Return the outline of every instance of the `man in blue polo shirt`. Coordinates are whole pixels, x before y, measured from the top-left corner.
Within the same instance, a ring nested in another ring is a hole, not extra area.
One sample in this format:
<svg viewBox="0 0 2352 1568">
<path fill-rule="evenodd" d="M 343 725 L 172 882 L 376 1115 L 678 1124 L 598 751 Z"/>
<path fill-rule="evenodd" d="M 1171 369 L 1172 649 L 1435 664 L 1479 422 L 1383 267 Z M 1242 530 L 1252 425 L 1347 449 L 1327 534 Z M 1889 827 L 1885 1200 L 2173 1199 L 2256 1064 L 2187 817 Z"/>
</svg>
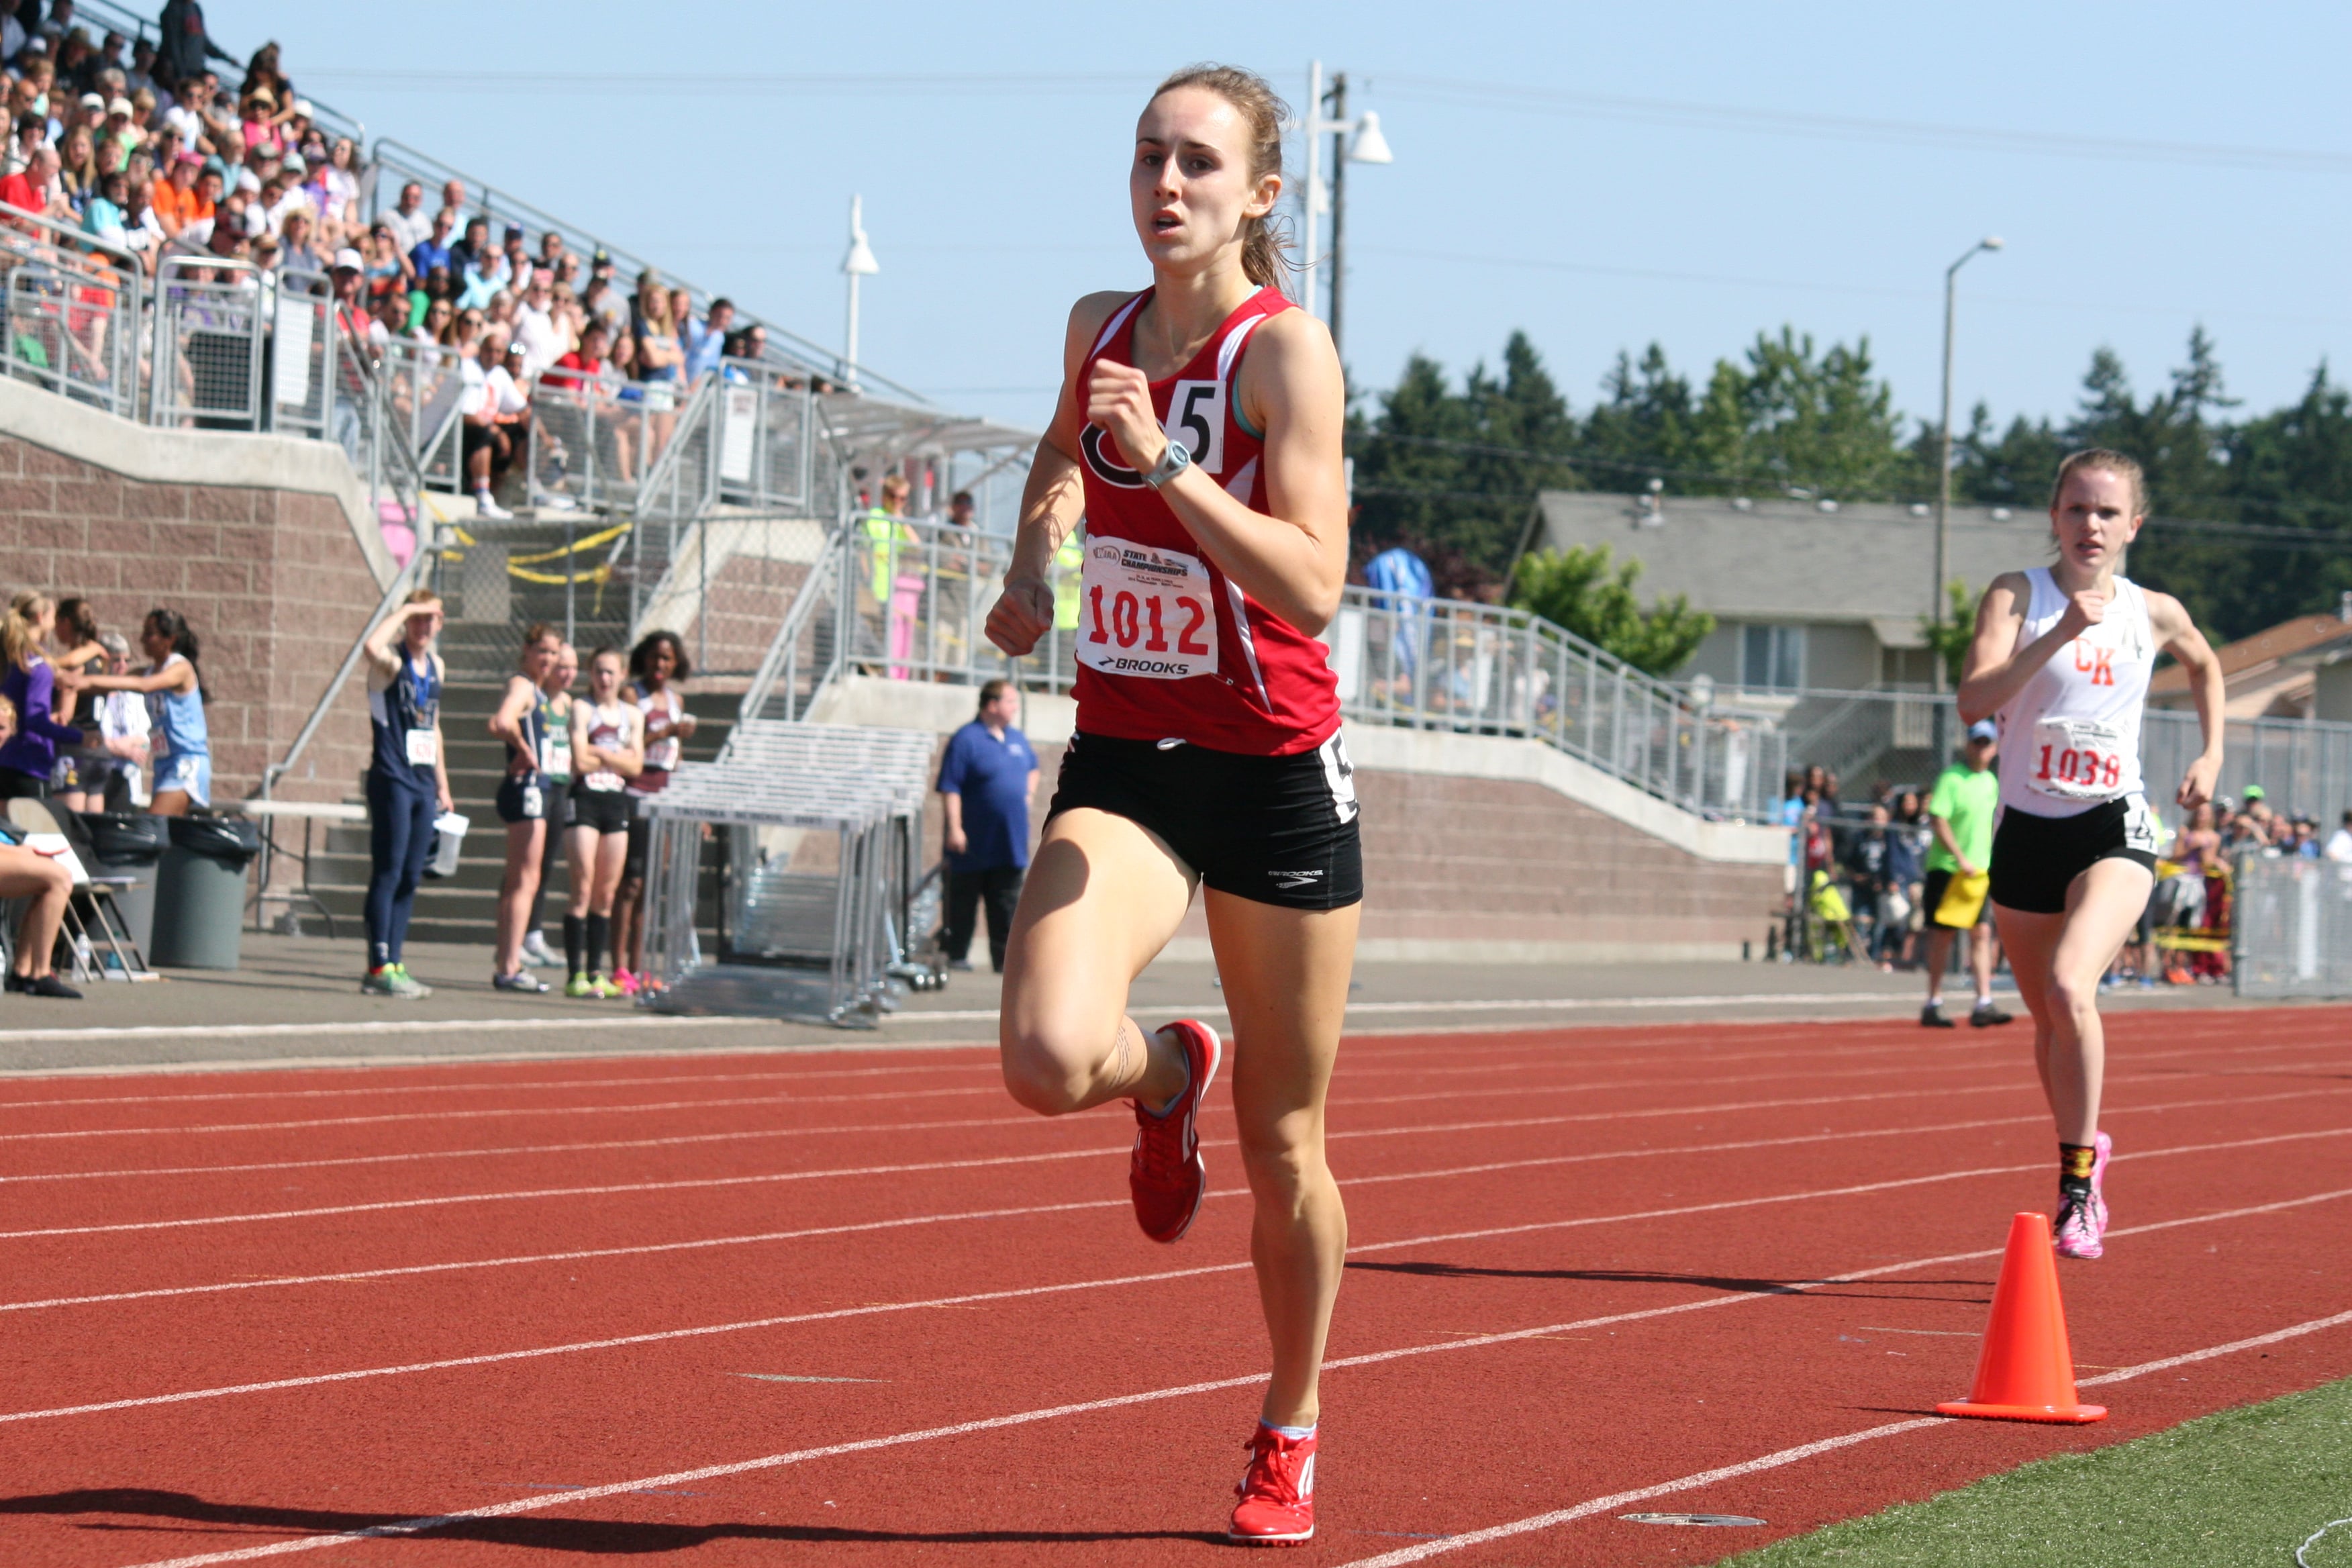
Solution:
<svg viewBox="0 0 2352 1568">
<path fill-rule="evenodd" d="M 978 717 L 955 732 L 948 743 L 937 786 L 944 801 L 947 879 L 943 944 L 950 969 L 967 971 L 977 909 L 984 903 L 992 968 L 1002 973 L 1004 948 L 1029 858 L 1029 809 L 1040 772 L 1035 753 L 1019 728 L 1020 695 L 1006 680 L 992 679 L 981 688 Z"/>
</svg>

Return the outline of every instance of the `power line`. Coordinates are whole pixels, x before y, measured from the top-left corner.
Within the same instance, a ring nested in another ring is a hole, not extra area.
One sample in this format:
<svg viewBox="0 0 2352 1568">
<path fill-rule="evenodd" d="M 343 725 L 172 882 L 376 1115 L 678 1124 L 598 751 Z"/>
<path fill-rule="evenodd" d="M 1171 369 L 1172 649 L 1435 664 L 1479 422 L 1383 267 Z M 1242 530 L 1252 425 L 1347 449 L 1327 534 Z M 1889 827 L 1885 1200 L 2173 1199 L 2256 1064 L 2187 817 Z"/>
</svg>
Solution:
<svg viewBox="0 0 2352 1568">
<path fill-rule="evenodd" d="M 2335 174 L 2352 174 L 2352 154 L 2304 150 L 2084 136 L 1735 107 L 1404 74 L 1376 79 L 1383 94 L 1457 107 L 1516 109 L 1530 112 L 1744 132 L 1762 132 L 1876 145 L 1895 144 L 2087 159 Z"/>
<path fill-rule="evenodd" d="M 487 91 L 544 94 L 605 93 L 709 96 L 856 96 L 859 97 L 1079 95 L 1148 92 L 1156 82 L 1151 73 L 708 73 L 532 71 L 316 68 L 306 69 L 303 79 L 361 85 L 386 91 L 474 95 Z"/>
</svg>

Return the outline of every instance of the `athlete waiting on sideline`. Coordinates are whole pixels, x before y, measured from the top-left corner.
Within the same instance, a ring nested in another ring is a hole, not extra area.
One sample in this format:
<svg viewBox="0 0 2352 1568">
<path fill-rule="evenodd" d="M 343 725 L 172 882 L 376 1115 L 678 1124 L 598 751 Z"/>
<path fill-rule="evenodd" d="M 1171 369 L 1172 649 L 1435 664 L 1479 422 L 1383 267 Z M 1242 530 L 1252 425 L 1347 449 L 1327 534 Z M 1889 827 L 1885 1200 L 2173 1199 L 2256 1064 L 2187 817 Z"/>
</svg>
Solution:
<svg viewBox="0 0 2352 1568">
<path fill-rule="evenodd" d="M 2179 602 L 2116 575 L 2126 551 L 2146 523 L 2145 485 L 2138 463 L 2115 451 L 2091 448 L 2063 459 L 2049 509 L 2058 552 L 2054 564 L 2000 575 L 1983 595 L 1958 697 L 1960 714 L 1973 722 L 1998 711 L 2000 724 L 2000 789 L 2002 811 L 1992 850 L 1990 896 L 2019 989 L 2035 1021 L 2036 1061 L 2060 1139 L 2060 1201 L 2053 1226 L 2056 1249 L 2066 1258 L 2098 1258 L 2108 1220 L 2102 1185 L 2112 1141 L 2097 1129 L 2105 1050 L 2096 1003 L 2100 981 L 2150 897 L 2158 844 L 2142 787 L 2139 731 L 2147 682 L 2158 650 L 2170 653 L 2189 673 L 2206 746 L 2178 785 L 2175 801 L 2191 812 L 2211 797 L 2222 760 L 2224 686 L 2220 663 Z"/>
<path fill-rule="evenodd" d="M 614 952 L 614 983 L 625 995 L 633 995 L 651 984 L 642 973 L 644 880 L 651 825 L 642 811 L 642 801 L 664 788 L 682 757 L 682 742 L 694 734 L 698 721 L 686 710 L 675 685 L 691 677 L 691 666 L 681 640 L 674 632 L 656 630 L 641 638 L 630 653 L 631 682 L 623 691 L 642 715 L 644 765 L 625 786 L 630 806 L 622 879 L 614 905 L 612 933 Z"/>
<path fill-rule="evenodd" d="M 488 724 L 490 733 L 507 743 L 506 771 L 496 797 L 496 808 L 506 827 L 506 862 L 499 891 L 495 930 L 494 987 L 541 994 L 550 987 L 527 972 L 522 949 L 523 928 L 536 902 L 553 794 L 545 764 L 551 760 L 546 734 L 546 697 L 541 687 L 555 662 L 561 639 L 547 623 L 534 623 L 525 632 L 517 673 L 509 677 L 501 703 Z"/>
<path fill-rule="evenodd" d="M 453 809 L 438 712 L 446 671 L 433 643 L 444 623 L 441 600 L 429 589 L 418 588 L 364 639 L 373 750 L 364 788 L 370 817 L 371 877 L 363 906 L 369 945 L 368 970 L 361 987 L 366 993 L 412 1000 L 429 994 L 431 989 L 408 975 L 404 963 L 404 939 L 425 865 L 432 851 L 436 815 Z"/>
<path fill-rule="evenodd" d="M 142 623 L 141 645 L 151 664 L 147 671 L 138 675 L 88 675 L 81 678 L 82 688 L 101 692 L 125 691 L 142 694 L 149 708 L 153 778 L 149 814 L 167 816 L 186 816 L 193 807 L 208 807 L 211 775 L 208 729 L 196 635 L 179 612 L 160 608 L 149 611 Z"/>
<path fill-rule="evenodd" d="M 1194 1122 L 1224 1047 L 1206 1025 L 1186 1020 L 1149 1034 L 1124 1015 L 1129 985 L 1172 936 L 1202 882 L 1208 923 L 1233 1026 L 1234 1106 L 1255 1209 L 1251 1247 L 1274 1364 L 1228 1532 L 1242 1542 L 1296 1542 L 1311 1537 L 1319 1367 L 1346 1248 L 1345 1213 L 1323 1151 L 1325 1100 L 1343 1019 L 1362 891 L 1357 811 L 1321 631 L 1338 612 L 1347 559 L 1342 373 L 1327 331 L 1281 293 L 1282 252 L 1267 221 L 1281 191 L 1282 104 L 1255 74 L 1202 66 L 1169 78 L 1140 116 L 1129 182 L 1133 219 L 1154 275 L 1150 289 L 1088 295 L 1073 309 L 1064 345 L 1065 384 L 1029 477 L 1004 592 L 989 615 L 990 639 L 1013 656 L 1026 655 L 1055 622 L 1051 563 L 1084 513 L 1087 529 L 1076 651 L 1077 725 L 1010 934 L 1000 1023 L 1003 1075 L 1017 1101 L 1049 1115 L 1132 1099 L 1139 1126 L 1129 1173 L 1135 1212 L 1147 1236 L 1172 1243 L 1189 1228 L 1205 1187 Z"/>
<path fill-rule="evenodd" d="M 545 750 L 541 767 L 547 777 L 549 814 L 540 872 L 527 917 L 527 933 L 521 945 L 524 957 L 536 967 L 554 967 L 564 961 L 547 948 L 541 928 L 541 913 L 547 888 L 563 862 L 570 826 L 572 823 L 570 716 L 573 700 L 570 693 L 579 676 L 577 649 L 569 642 L 558 642 L 551 666 L 540 686 L 541 726 Z"/>
<path fill-rule="evenodd" d="M 20 842 L 23 836 L 0 816 L 0 899 L 21 902 L 24 908 L 15 936 L 13 955 L 4 981 L 5 991 L 54 999 L 82 999 L 79 992 L 56 977 L 52 956 L 71 892 L 71 876 L 55 858 L 37 852 Z M 16 735 L 16 711 L 13 700 L 0 695 L 0 745 Z"/>
<path fill-rule="evenodd" d="M 609 998 L 622 994 L 603 972 L 613 904 L 623 869 L 631 807 L 625 785 L 644 765 L 642 715 L 637 708 L 621 696 L 622 655 L 608 646 L 591 654 L 588 698 L 572 701 L 570 716 L 573 821 L 567 832 L 570 853 L 570 908 L 564 924 L 568 973 L 566 996 Z"/>
</svg>

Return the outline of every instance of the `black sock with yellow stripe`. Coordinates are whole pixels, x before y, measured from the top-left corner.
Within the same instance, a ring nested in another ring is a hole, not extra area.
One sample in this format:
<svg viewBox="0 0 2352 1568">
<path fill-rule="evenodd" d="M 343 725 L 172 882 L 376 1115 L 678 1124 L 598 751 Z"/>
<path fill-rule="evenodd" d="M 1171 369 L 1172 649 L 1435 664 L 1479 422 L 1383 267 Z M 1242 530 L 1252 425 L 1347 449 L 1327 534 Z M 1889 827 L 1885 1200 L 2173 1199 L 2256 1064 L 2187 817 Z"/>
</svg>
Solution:
<svg viewBox="0 0 2352 1568">
<path fill-rule="evenodd" d="M 2062 1194 L 2085 1199 L 2092 1191 L 2092 1175 L 2095 1162 L 2095 1146 L 2072 1144 L 2062 1142 L 2059 1145 L 2060 1187 Z"/>
</svg>

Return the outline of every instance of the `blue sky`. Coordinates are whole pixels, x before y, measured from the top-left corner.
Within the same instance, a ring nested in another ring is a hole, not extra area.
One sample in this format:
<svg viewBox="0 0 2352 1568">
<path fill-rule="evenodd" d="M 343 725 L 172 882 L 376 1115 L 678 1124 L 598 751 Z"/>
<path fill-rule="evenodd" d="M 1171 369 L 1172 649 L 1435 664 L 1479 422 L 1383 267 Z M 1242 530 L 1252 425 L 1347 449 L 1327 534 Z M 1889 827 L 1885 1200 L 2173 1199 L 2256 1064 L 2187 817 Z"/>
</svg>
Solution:
<svg viewBox="0 0 2352 1568">
<path fill-rule="evenodd" d="M 2231 392 L 2260 408 L 2294 397 L 2324 358 L 2351 374 L 2352 303 L 2342 297 L 2352 180 L 2352 98 L 2341 86 L 2352 12 L 2322 5 L 1082 5 L 640 4 L 351 5 L 213 0 L 215 34 L 239 50 L 278 37 L 297 86 L 458 167 L 473 170 L 823 342 L 839 341 L 847 197 L 860 192 L 883 274 L 866 284 L 864 358 L 957 407 L 1034 426 L 1047 414 L 1062 318 L 1077 293 L 1147 281 L 1126 220 L 1123 178 L 1134 113 L 1160 73 L 1194 58 L 1250 64 L 1297 100 L 1312 58 L 1349 73 L 1356 106 L 1378 109 L 1397 162 L 1350 171 L 1348 359 L 1359 388 L 1387 385 L 1414 349 L 1458 372 L 1524 327 L 1578 408 L 1588 407 L 1617 352 L 1655 341 L 1689 374 L 1786 322 L 1825 342 L 1865 335 L 1905 413 L 1935 415 L 1943 268 L 1984 233 L 2008 242 L 1963 273 L 1958 402 L 2037 415 L 2068 410 L 2093 348 L 2113 345 L 2143 390 L 2161 380 L 2198 321 L 2216 336 Z"/>
</svg>

